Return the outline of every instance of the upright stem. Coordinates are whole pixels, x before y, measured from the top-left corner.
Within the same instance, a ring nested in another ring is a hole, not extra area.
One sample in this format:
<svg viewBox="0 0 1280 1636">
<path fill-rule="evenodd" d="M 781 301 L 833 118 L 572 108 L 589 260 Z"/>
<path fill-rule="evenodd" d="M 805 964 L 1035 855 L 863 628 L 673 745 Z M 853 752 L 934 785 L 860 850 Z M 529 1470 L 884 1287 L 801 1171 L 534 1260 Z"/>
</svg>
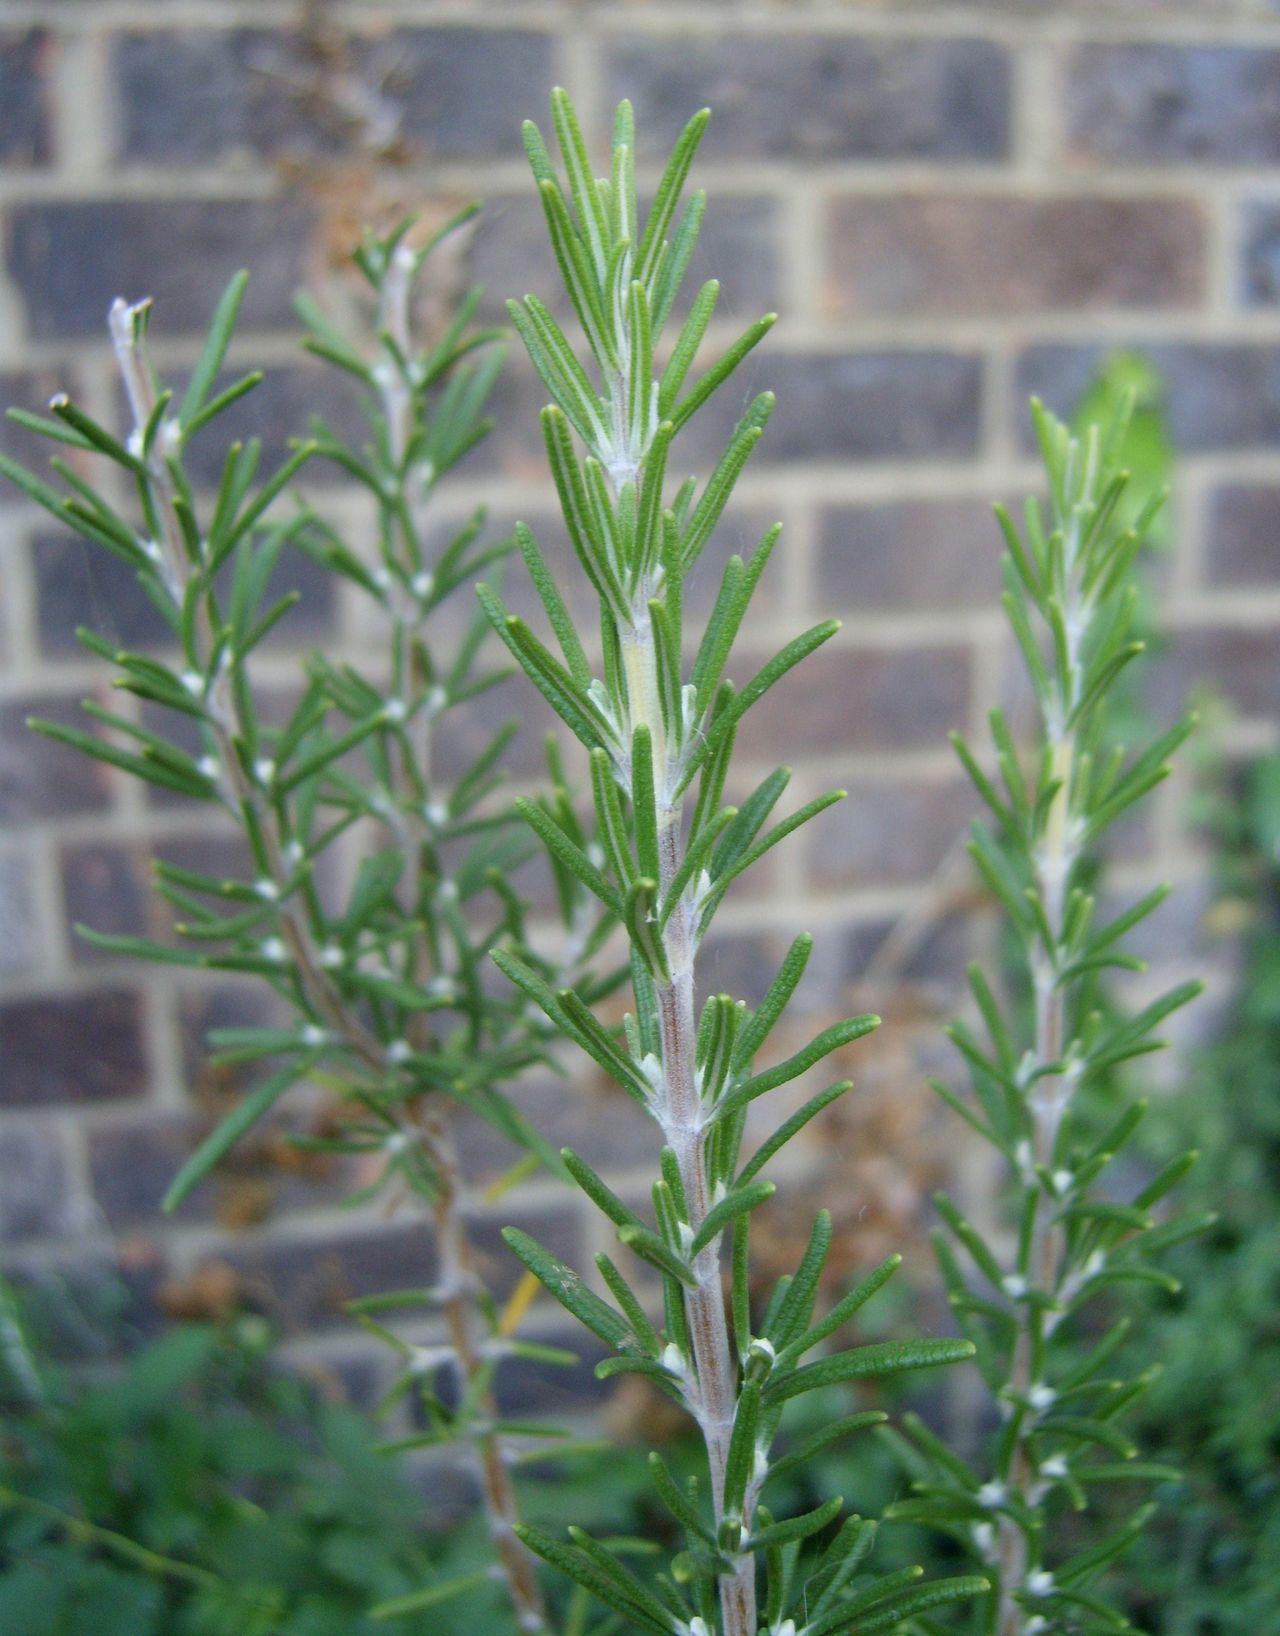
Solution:
<svg viewBox="0 0 1280 1636">
<path fill-rule="evenodd" d="M 696 1235 L 712 1206 L 707 1175 L 706 1142 L 696 1064 L 695 951 L 691 897 L 687 889 L 667 920 L 662 939 L 670 978 L 657 984 L 664 1092 L 660 1120 L 666 1141 L 676 1155 L 691 1228 Z M 717 1238 L 700 1252 L 692 1265 L 697 1284 L 683 1293 L 697 1383 L 690 1401 L 707 1453 L 717 1534 L 725 1517 L 725 1476 L 738 1396 L 738 1375 L 731 1345 Z M 640 640 L 623 648 L 632 687 L 633 720 L 645 720 L 662 752 L 655 752 L 655 778 L 659 781 L 658 830 L 661 893 L 667 895 L 683 861 L 682 802 L 669 798 L 668 753 L 657 698 L 653 643 Z M 755 1558 L 729 1547 L 736 1566 L 719 1580 L 723 1636 L 756 1636 Z M 742 1518 L 744 1533 L 751 1518 Z M 647 621 L 637 630 L 647 632 Z"/>
<path fill-rule="evenodd" d="M 465 1224 L 457 1154 L 450 1121 L 437 1096 L 424 1099 L 419 1123 L 437 1177 L 433 1210 L 439 1267 L 436 1289 L 442 1306 L 462 1386 L 479 1420 L 470 1442 L 476 1457 L 489 1528 L 503 1578 L 521 1631 L 536 1636 L 547 1629 L 544 1606 L 531 1557 L 514 1532 L 519 1516 L 506 1450 L 493 1426 L 498 1414 L 491 1390 L 481 1384 L 486 1368 L 477 1298 L 480 1289 Z"/>
<path fill-rule="evenodd" d="M 1067 883 L 1074 860 L 1068 825 L 1074 748 L 1072 735 L 1065 732 L 1051 746 L 1053 778 L 1059 782 L 1047 816 L 1044 847 L 1037 867 L 1037 887 L 1055 946 L 1061 937 Z M 1025 1588 L 1030 1564 L 1029 1541 L 1023 1529 L 1004 1512 L 999 1517 L 996 1553 L 1001 1581 L 997 1636 L 1021 1636 L 1024 1626 L 1023 1608 L 1015 1596 Z M 1065 1040 L 1065 1003 L 1052 948 L 1045 948 L 1033 963 L 1035 995 L 1035 1057 L 1038 1065 L 1061 1061 Z M 1040 1078 L 1029 1104 L 1033 1120 L 1032 1155 L 1036 1169 L 1025 1181 L 1026 1187 L 1040 1189 L 1039 1172 L 1052 1173 L 1058 1136 L 1071 1085 L 1061 1073 Z M 1064 1235 L 1052 1218 L 1052 1203 L 1042 1198 L 1034 1220 L 1028 1265 L 1034 1286 L 1051 1299 L 1058 1293 L 1063 1273 Z M 1008 1462 L 1008 1481 L 1028 1510 L 1034 1511 L 1043 1492 L 1029 1437 L 1037 1412 L 1026 1410 Z M 1016 1309 L 1018 1325 L 1008 1383 L 1010 1395 L 1024 1404 L 1036 1383 L 1033 1379 L 1032 1308 L 1020 1301 Z"/>
</svg>

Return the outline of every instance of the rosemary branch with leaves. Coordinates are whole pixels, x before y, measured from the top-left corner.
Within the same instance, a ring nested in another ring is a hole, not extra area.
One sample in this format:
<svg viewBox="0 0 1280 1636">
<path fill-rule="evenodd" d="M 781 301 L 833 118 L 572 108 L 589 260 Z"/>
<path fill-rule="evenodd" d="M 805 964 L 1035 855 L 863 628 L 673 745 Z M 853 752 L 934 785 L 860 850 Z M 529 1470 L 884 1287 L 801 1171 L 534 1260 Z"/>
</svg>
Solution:
<svg viewBox="0 0 1280 1636">
<path fill-rule="evenodd" d="M 987 1039 L 958 1022 L 949 1033 L 969 1063 L 974 1105 L 935 1081 L 937 1092 L 1004 1159 L 1016 1230 L 1011 1251 L 984 1236 L 945 1195 L 937 1201 L 948 1231 L 935 1239 L 951 1302 L 998 1405 L 1001 1425 L 986 1471 L 973 1467 L 913 1420 L 917 1497 L 895 1504 L 892 1514 L 937 1524 L 975 1553 L 995 1583 L 977 1627 L 984 1636 L 1065 1636 L 1130 1628 L 1094 1588 L 1094 1581 L 1144 1524 L 1150 1508 L 1142 1506 L 1111 1536 L 1066 1554 L 1057 1545 L 1063 1504 L 1083 1510 L 1091 1483 L 1150 1482 L 1177 1474 L 1142 1461 L 1118 1422 L 1146 1381 L 1114 1379 L 1108 1370 L 1129 1326 L 1121 1316 L 1093 1344 L 1067 1352 L 1061 1344 L 1083 1307 L 1105 1292 L 1138 1280 L 1177 1288 L 1150 1258 L 1204 1225 L 1203 1218 L 1157 1221 L 1152 1210 L 1195 1160 L 1184 1154 L 1126 1201 L 1115 1198 L 1103 1175 L 1137 1128 L 1145 1104 L 1126 1105 L 1100 1138 L 1087 1139 L 1075 1118 L 1080 1091 L 1113 1076 L 1121 1065 L 1158 1047 L 1154 1030 L 1200 990 L 1197 982 L 1182 983 L 1128 1018 L 1103 1001 L 1098 977 L 1111 971 L 1143 969 L 1122 942 L 1167 896 L 1161 887 L 1103 920 L 1089 881 L 1103 833 L 1159 783 L 1192 724 L 1187 718 L 1131 756 L 1109 730 L 1113 689 L 1144 646 L 1133 637 L 1137 553 L 1163 495 L 1129 497 L 1129 475 L 1119 467 L 1129 407 L 1079 438 L 1035 402 L 1032 409 L 1047 481 L 1047 519 L 1039 501 L 1028 500 L 1021 529 L 997 507 L 1006 545 L 1004 606 L 1031 684 L 1039 729 L 1033 755 L 1021 755 L 1003 713 L 993 711 L 994 778 L 960 738 L 956 750 L 994 821 L 975 824 L 970 850 L 1012 933 L 1029 1005 L 998 999 L 998 984 L 971 967 L 970 984 Z"/>
<path fill-rule="evenodd" d="M 259 482 L 259 442 L 228 444 L 215 494 L 204 504 L 187 460 L 192 442 L 262 380 L 257 372 L 220 385 L 247 275 L 229 285 L 181 401 L 160 385 L 147 353 L 149 302 L 113 304 L 109 328 L 132 424 L 123 442 L 64 397 L 53 400 L 50 418 L 13 410 L 13 419 L 71 449 L 52 463 L 68 494 L 0 456 L 0 470 L 56 519 L 127 562 L 165 623 L 175 657 L 125 651 L 90 630 L 78 633 L 85 646 L 117 669 L 116 686 L 152 709 L 148 722 L 87 701 L 85 709 L 111 736 L 40 721 L 34 727 L 148 783 L 218 808 L 242 834 L 252 861 L 251 879 L 226 879 L 159 861 L 156 887 L 176 912 L 176 943 L 81 932 L 118 956 L 254 976 L 293 1014 L 284 1026 L 222 1029 L 211 1037 L 217 1061 L 274 1065 L 181 1168 L 165 1203 L 173 1209 L 294 1085 L 319 1076 L 340 1094 L 339 1133 L 293 1140 L 312 1149 L 356 1155 L 374 1172 L 360 1199 L 409 1191 L 435 1223 L 439 1273 L 432 1285 L 351 1303 L 399 1361 L 393 1393 L 417 1398 L 426 1427 L 387 1450 L 458 1443 L 471 1453 L 493 1540 L 496 1572 L 523 1632 L 547 1628 L 534 1562 L 517 1538 L 511 1450 L 493 1398 L 493 1374 L 505 1356 L 564 1360 L 515 1337 L 473 1265 L 453 1125 L 458 1109 L 469 1108 L 535 1157 L 560 1163 L 503 1089 L 542 1051 L 546 1022 L 520 999 L 489 992 L 481 981 L 488 953 L 499 944 L 525 949 L 526 906 L 506 878 L 528 849 L 520 828 L 490 802 L 516 722 L 505 723 L 448 789 L 433 775 L 431 737 L 443 719 L 504 676 L 479 662 L 487 628 L 479 614 L 457 627 L 458 592 L 511 547 L 480 543 L 483 512 L 434 549 L 430 511 L 437 484 L 489 428 L 484 411 L 502 360 L 494 332 L 471 329 L 479 292 L 464 297 L 439 337 L 417 338 L 412 298 L 434 247 L 474 213 L 468 209 L 416 248 L 407 221 L 387 237 L 367 236 L 355 259 L 372 296 L 374 344 L 363 347 L 335 329 L 312 298 L 299 299 L 311 349 L 364 387 L 370 444 L 353 450 L 320 420 L 275 473 Z M 268 725 L 255 672 L 257 650 L 298 598 L 269 592 L 287 550 L 304 550 L 371 603 L 384 623 L 386 660 L 367 671 L 317 652 L 306 657 L 297 700 L 282 725 Z M 335 462 L 374 498 L 377 548 L 359 550 L 326 515 L 300 500 L 280 515 L 295 477 L 313 459 Z M 567 969 L 578 977 L 607 926 L 565 892 Z M 381 1321 L 387 1312 L 441 1314 L 446 1344 L 419 1346 Z M 473 1582 L 414 1590 L 378 1611 L 388 1617 L 442 1600 Z M 456 1409 L 436 1387 L 440 1375 L 457 1379 Z"/>
<path fill-rule="evenodd" d="M 526 1527 L 522 1537 L 638 1630 L 678 1636 L 817 1636 L 888 1629 L 915 1612 L 986 1589 L 977 1576 L 917 1585 L 918 1568 L 880 1579 L 864 1569 L 875 1525 L 855 1516 L 832 1529 L 844 1503 L 834 1496 L 805 1516 L 775 1518 L 763 1497 L 775 1467 L 773 1444 L 787 1401 L 822 1386 L 968 1356 L 968 1342 L 929 1339 L 858 1347 L 801 1362 L 846 1323 L 897 1267 L 893 1256 L 819 1319 L 813 1312 L 832 1227 L 824 1212 L 795 1275 L 781 1279 L 764 1313 L 751 1312 L 748 1257 L 749 1217 L 775 1190 L 760 1172 L 781 1146 L 850 1086 L 844 1081 L 812 1097 L 744 1161 L 741 1153 L 748 1107 L 876 1026 L 871 1016 L 832 1025 L 795 1054 L 765 1069 L 754 1066 L 804 973 L 811 940 L 797 938 L 760 1006 L 697 991 L 698 953 L 731 882 L 840 795 L 824 795 L 769 826 L 790 775 L 772 773 L 737 807 L 723 802 L 736 729 L 749 708 L 838 629 L 826 621 L 793 640 L 739 689 L 727 676 L 732 645 L 780 533 L 772 527 L 747 562 L 732 556 L 686 677 L 683 591 L 774 408 L 769 392 L 753 399 L 711 475 L 668 492 L 666 476 L 674 440 L 772 326 L 762 317 L 694 380 L 691 374 L 718 299 L 714 279 L 697 291 L 662 364 L 658 356 L 702 220 L 704 196 L 680 197 L 708 115 L 695 115 L 674 147 L 643 225 L 637 210 L 634 122 L 628 103 L 617 108 L 609 176 L 595 178 L 568 95 L 554 91 L 551 110 L 569 185 L 566 198 L 537 127 L 525 125 L 525 143 L 560 269 L 586 344 L 584 363 L 539 297 L 509 303 L 510 315 L 552 400 L 541 416 L 548 456 L 576 560 L 599 599 L 599 642 L 581 637 L 532 532 L 520 526 L 516 537 L 560 652 L 558 657 L 487 588 L 479 594 L 499 636 L 588 753 L 597 846 L 591 850 L 539 806 L 521 809 L 550 852 L 627 929 L 633 1002 L 620 1039 L 572 987 L 555 988 L 513 954 L 497 952 L 500 968 L 653 1117 L 660 1142 L 650 1225 L 576 1154 L 563 1154 L 574 1179 L 616 1228 L 623 1245 L 662 1279 L 662 1320 L 651 1321 L 640 1292 L 607 1254 L 597 1264 L 609 1301 L 522 1231 L 506 1233 L 514 1252 L 611 1351 L 596 1372 L 644 1374 L 693 1417 L 706 1455 L 706 1493 L 684 1490 L 655 1452 L 653 1481 L 688 1545 L 651 1586 L 579 1528 L 568 1545 Z M 839 1417 L 817 1446 L 883 1419 L 875 1412 Z M 732 1242 L 732 1297 L 725 1299 L 721 1259 Z"/>
</svg>

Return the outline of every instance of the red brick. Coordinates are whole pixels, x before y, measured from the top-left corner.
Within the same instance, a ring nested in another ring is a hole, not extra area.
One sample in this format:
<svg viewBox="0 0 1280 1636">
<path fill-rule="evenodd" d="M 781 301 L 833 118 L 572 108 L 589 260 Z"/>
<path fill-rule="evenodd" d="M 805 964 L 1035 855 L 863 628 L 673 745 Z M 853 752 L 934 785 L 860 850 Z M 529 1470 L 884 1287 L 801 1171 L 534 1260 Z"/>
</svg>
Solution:
<svg viewBox="0 0 1280 1636">
<path fill-rule="evenodd" d="M 49 94 L 49 80 L 56 46 L 52 35 L 40 28 L 23 31 L 0 30 L 0 162 L 19 170 L 48 164 L 52 151 Z"/>
<path fill-rule="evenodd" d="M 745 715 L 737 737 L 741 754 L 784 762 L 797 755 L 830 755 L 845 751 L 936 747 L 945 743 L 948 730 L 962 726 L 968 717 L 970 681 L 968 655 L 955 647 L 860 649 L 827 646 L 787 674 Z M 744 653 L 732 668 L 739 683 L 745 683 L 756 668 Z"/>
<path fill-rule="evenodd" d="M 1212 494 L 1206 531 L 1205 576 L 1212 585 L 1265 587 L 1280 584 L 1280 486 L 1269 484 L 1242 484 L 1225 484 Z"/>
<path fill-rule="evenodd" d="M 905 197 L 849 199 L 833 207 L 827 245 L 825 295 L 827 308 L 837 315 L 996 315 L 1082 309 L 1188 306 L 1203 296 L 1207 226 L 1200 206 L 1176 199 L 1050 198 L 929 194 Z"/>
<path fill-rule="evenodd" d="M 924 883 L 931 878 L 953 847 L 964 840 L 977 803 L 968 785 L 957 778 L 921 778 L 876 776 L 853 779 L 847 798 L 811 828 L 809 840 L 812 877 L 819 887 Z"/>
<path fill-rule="evenodd" d="M 1075 156 L 1107 164 L 1263 164 L 1280 160 L 1280 51 L 1257 46 L 1154 42 L 1138 44 L 1087 44 L 1076 49 L 1067 60 L 1066 106 L 1069 149 Z"/>
<path fill-rule="evenodd" d="M 855 613 L 861 610 L 951 609 L 992 605 L 999 600 L 1001 539 L 989 502 L 966 497 L 828 507 L 820 514 L 817 552 L 817 586 L 823 610 Z"/>
</svg>

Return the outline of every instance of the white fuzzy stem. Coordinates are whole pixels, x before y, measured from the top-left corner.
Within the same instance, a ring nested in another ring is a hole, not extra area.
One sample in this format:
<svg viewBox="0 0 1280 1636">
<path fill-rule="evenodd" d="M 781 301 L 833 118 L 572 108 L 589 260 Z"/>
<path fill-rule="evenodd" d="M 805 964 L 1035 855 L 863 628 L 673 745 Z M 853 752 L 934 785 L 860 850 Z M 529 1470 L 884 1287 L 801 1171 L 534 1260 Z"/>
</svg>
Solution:
<svg viewBox="0 0 1280 1636">
<path fill-rule="evenodd" d="M 706 1140 L 696 1068 L 695 945 L 691 905 L 687 891 L 672 911 L 662 935 L 670 980 L 656 983 L 664 1081 L 659 1116 L 665 1138 L 676 1154 L 692 1232 L 697 1233 L 712 1206 L 706 1166 Z M 696 1285 L 683 1292 L 696 1376 L 696 1394 L 690 1402 L 706 1449 L 717 1533 L 724 1518 L 725 1477 L 739 1388 L 722 1283 L 718 1239 L 701 1251 L 693 1264 Z M 667 895 L 683 860 L 682 802 L 669 799 L 667 769 L 671 759 L 661 720 L 654 651 L 646 615 L 623 640 L 623 658 L 630 691 L 632 724 L 648 726 L 654 743 L 661 895 Z M 734 1552 L 734 1572 L 722 1576 L 719 1585 L 723 1636 L 757 1636 L 754 1556 Z"/>
</svg>

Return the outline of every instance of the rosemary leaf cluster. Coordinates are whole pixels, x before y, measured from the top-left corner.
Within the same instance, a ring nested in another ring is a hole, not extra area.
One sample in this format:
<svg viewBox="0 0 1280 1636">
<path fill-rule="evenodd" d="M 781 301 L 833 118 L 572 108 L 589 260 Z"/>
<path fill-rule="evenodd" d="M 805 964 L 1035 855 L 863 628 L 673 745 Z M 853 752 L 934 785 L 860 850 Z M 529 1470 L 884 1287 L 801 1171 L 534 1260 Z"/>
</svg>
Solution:
<svg viewBox="0 0 1280 1636">
<path fill-rule="evenodd" d="M 608 177 L 594 177 L 569 97 L 556 90 L 551 108 L 568 184 L 567 197 L 537 127 L 525 125 L 525 143 L 561 274 L 585 343 L 580 355 L 537 295 L 508 306 L 551 401 L 541 417 L 547 452 L 573 551 L 599 602 L 599 632 L 579 633 L 558 583 L 528 528 L 516 534 L 559 654 L 483 587 L 480 599 L 503 642 L 589 755 L 596 846 L 535 805 L 522 811 L 550 852 L 627 930 L 633 1005 L 620 1038 L 573 986 L 556 987 L 508 950 L 494 956 L 515 985 L 654 1119 L 656 1143 L 651 1217 L 637 1214 L 576 1154 L 563 1155 L 575 1182 L 613 1224 L 622 1247 L 661 1281 L 662 1315 L 651 1317 L 631 1274 L 604 1253 L 597 1261 L 607 1300 L 523 1232 L 508 1230 L 507 1242 L 557 1299 L 610 1349 L 598 1375 L 644 1375 L 692 1416 L 706 1453 L 706 1483 L 686 1490 L 652 1454 L 653 1482 L 686 1546 L 651 1584 L 580 1528 L 568 1544 L 524 1527 L 523 1538 L 623 1618 L 623 1628 L 669 1636 L 821 1636 L 892 1629 L 911 1615 L 986 1588 L 977 1576 L 917 1585 L 918 1568 L 879 1578 L 865 1567 L 875 1528 L 832 1497 L 805 1516 L 776 1516 L 767 1504 L 775 1441 L 788 1401 L 826 1386 L 969 1356 L 968 1342 L 926 1339 L 827 1351 L 825 1345 L 895 1271 L 893 1257 L 819 1318 L 814 1311 L 832 1223 L 820 1214 L 801 1263 L 757 1313 L 748 1294 L 751 1214 L 775 1191 L 763 1170 L 789 1139 L 850 1086 L 841 1082 L 811 1098 L 747 1157 L 742 1148 L 748 1107 L 876 1026 L 869 1015 L 834 1024 L 788 1058 L 758 1065 L 807 965 L 811 940 L 798 936 L 758 1009 L 725 994 L 697 994 L 698 953 L 731 882 L 840 796 L 829 794 L 777 819 L 789 774 L 773 772 L 737 806 L 724 801 L 736 730 L 748 710 L 838 629 L 827 621 L 798 636 L 740 687 L 729 676 L 734 641 L 779 537 L 771 528 L 748 560 L 731 557 L 691 664 L 685 662 L 684 589 L 774 408 L 769 392 L 752 400 L 707 478 L 668 483 L 674 440 L 772 326 L 762 317 L 699 374 L 697 357 L 718 300 L 715 280 L 702 285 L 669 344 L 666 333 L 703 217 L 704 195 L 681 196 L 708 115 L 696 115 L 676 144 L 643 223 L 638 215 L 632 109 L 618 106 Z M 855 1432 L 880 1416 L 855 1413 L 828 1426 L 817 1447 Z M 730 1255 L 733 1287 L 726 1301 L 721 1264 Z"/>
<path fill-rule="evenodd" d="M 435 1222 L 438 1271 L 434 1284 L 353 1304 L 363 1325 L 386 1341 L 400 1363 L 393 1394 L 415 1397 L 425 1430 L 393 1448 L 463 1441 L 473 1450 L 505 1586 L 523 1630 L 543 1630 L 542 1600 L 529 1556 L 514 1537 L 515 1498 L 491 1381 L 502 1357 L 545 1351 L 512 1338 L 471 1263 L 453 1130 L 454 1110 L 468 1108 L 536 1157 L 559 1163 L 504 1089 L 542 1051 L 546 1025 L 521 999 L 484 982 L 492 950 L 524 947 L 526 907 L 507 877 L 529 848 L 522 826 L 490 801 L 516 722 L 506 723 L 448 788 L 432 770 L 432 739 L 451 713 L 505 676 L 482 656 L 488 627 L 469 597 L 476 577 L 510 549 L 482 541 L 483 513 L 438 545 L 429 518 L 436 485 L 489 428 L 485 410 L 502 360 L 495 332 L 471 329 L 478 291 L 465 297 L 441 335 L 426 343 L 414 331 L 414 292 L 433 248 L 472 214 L 467 210 L 422 247 L 411 248 L 409 221 L 385 238 L 369 236 L 355 255 L 374 307 L 371 345 L 340 334 L 310 297 L 298 302 L 312 350 L 362 384 L 370 442 L 352 449 L 319 419 L 279 469 L 263 477 L 258 440 L 227 445 L 215 493 L 203 498 L 188 458 L 194 442 L 262 379 L 256 371 L 226 385 L 221 377 L 247 277 L 229 285 L 182 397 L 160 385 L 148 355 L 149 302 L 114 304 L 109 328 L 133 426 L 123 442 L 67 398 L 54 399 L 50 418 L 12 410 L 17 422 L 70 448 L 52 461 L 62 492 L 5 458 L 0 470 L 57 520 L 128 563 L 169 630 L 165 653 L 120 651 L 99 632 L 77 633 L 143 711 L 83 707 L 103 733 L 36 721 L 32 726 L 150 784 L 216 808 L 244 839 L 252 872 L 234 879 L 158 861 L 155 888 L 174 910 L 174 942 L 80 932 L 115 955 L 254 976 L 282 1003 L 283 1024 L 220 1029 L 210 1037 L 217 1063 L 264 1063 L 265 1075 L 184 1164 L 165 1201 L 172 1209 L 293 1086 L 317 1078 L 336 1089 L 343 1120 L 336 1136 L 295 1138 L 306 1147 L 359 1156 L 373 1176 L 355 1202 L 408 1190 Z M 385 662 L 366 670 L 318 651 L 306 657 L 286 719 L 271 721 L 254 674 L 259 647 L 297 600 L 269 589 L 288 552 L 301 550 L 367 600 L 382 631 Z M 373 496 L 376 548 L 363 549 L 290 489 L 307 462 L 332 461 Z M 564 896 L 568 970 L 590 956 L 596 918 L 582 894 Z M 439 1313 L 447 1340 L 416 1346 L 381 1321 L 393 1309 L 410 1318 Z"/>
<path fill-rule="evenodd" d="M 1141 1460 L 1121 1421 L 1150 1378 L 1117 1378 L 1113 1364 L 1129 1324 L 1123 1316 L 1099 1326 L 1093 1303 L 1135 1281 L 1177 1289 L 1152 1258 L 1205 1225 L 1203 1217 L 1158 1220 L 1155 1208 L 1195 1160 L 1183 1154 L 1130 1196 L 1117 1188 L 1113 1167 L 1143 1117 L 1142 1102 L 1126 1104 L 1101 1136 L 1088 1136 L 1078 1120 L 1080 1094 L 1159 1045 L 1155 1030 L 1201 986 L 1183 983 L 1128 1017 L 1102 1002 L 1099 975 L 1143 967 L 1124 947 L 1126 935 L 1156 909 L 1167 893 L 1158 888 L 1125 908 L 1104 912 L 1089 887 L 1105 831 L 1156 787 L 1192 724 L 1187 718 L 1132 755 L 1112 739 L 1109 713 L 1117 681 L 1143 650 L 1132 634 L 1137 601 L 1135 556 L 1164 496 L 1128 498 L 1128 474 L 1118 468 L 1127 411 L 1078 438 L 1035 402 L 1032 409 L 1047 481 L 1047 508 L 1028 500 L 1021 530 L 1003 510 L 998 513 L 1007 545 L 1004 606 L 1031 684 L 1038 724 L 1034 754 L 1020 753 L 1003 713 L 992 713 L 992 774 L 959 738 L 955 748 L 991 817 L 974 825 L 971 852 L 1012 936 L 1030 1004 L 1001 1001 L 998 982 L 974 966 L 968 974 L 982 1032 L 956 1022 L 949 1034 L 969 1064 L 971 1103 L 937 1082 L 937 1092 L 1003 1159 L 1012 1203 L 1013 1243 L 985 1236 L 943 1195 L 937 1253 L 952 1305 L 998 1407 L 1000 1426 L 986 1466 L 971 1466 L 915 1421 L 917 1497 L 896 1504 L 893 1514 L 936 1523 L 975 1554 L 994 1582 L 976 1626 L 986 1636 L 1075 1636 L 1130 1628 L 1094 1587 L 1109 1562 L 1129 1545 L 1151 1510 L 1143 1505 L 1111 1536 L 1063 1549 L 1063 1522 L 1097 1483 L 1148 1484 L 1177 1474 Z"/>
</svg>

